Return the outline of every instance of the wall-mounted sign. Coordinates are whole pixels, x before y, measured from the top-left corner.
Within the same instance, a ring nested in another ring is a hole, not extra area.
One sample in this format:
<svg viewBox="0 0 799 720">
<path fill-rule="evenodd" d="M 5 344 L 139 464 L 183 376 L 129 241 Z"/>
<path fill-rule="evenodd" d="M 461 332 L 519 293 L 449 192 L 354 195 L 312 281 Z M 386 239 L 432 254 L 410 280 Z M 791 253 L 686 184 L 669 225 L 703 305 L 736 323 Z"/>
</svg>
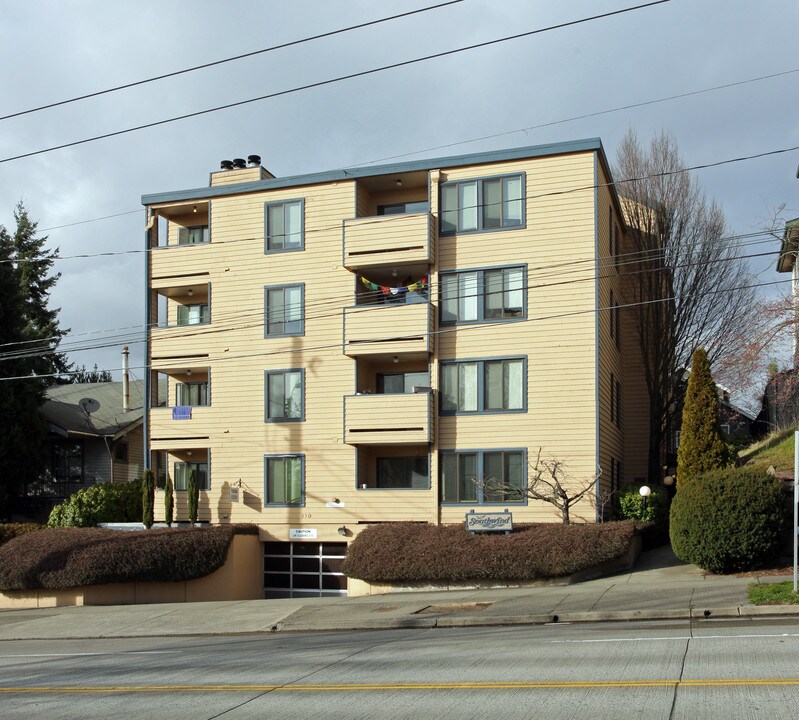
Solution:
<svg viewBox="0 0 799 720">
<path fill-rule="evenodd" d="M 174 406 L 172 409 L 172 420 L 186 420 L 191 419 L 192 415 L 192 410 L 191 406 Z"/>
<path fill-rule="evenodd" d="M 508 535 L 513 528 L 512 523 L 512 513 L 506 510 L 503 512 L 477 513 L 473 510 L 465 515 L 466 530 L 471 533 L 482 532 L 504 532 Z"/>
<path fill-rule="evenodd" d="M 230 503 L 236 503 L 240 502 L 241 487 L 230 487 Z"/>
<path fill-rule="evenodd" d="M 294 540 L 311 539 L 317 539 L 317 529 L 313 528 L 290 528 L 290 539 Z"/>
</svg>

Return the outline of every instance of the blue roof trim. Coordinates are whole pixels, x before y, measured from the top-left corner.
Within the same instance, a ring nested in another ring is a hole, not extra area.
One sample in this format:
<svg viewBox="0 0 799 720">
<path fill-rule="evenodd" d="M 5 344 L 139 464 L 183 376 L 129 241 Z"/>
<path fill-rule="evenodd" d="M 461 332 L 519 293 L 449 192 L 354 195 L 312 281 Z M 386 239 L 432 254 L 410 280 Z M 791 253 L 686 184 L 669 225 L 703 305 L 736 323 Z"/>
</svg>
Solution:
<svg viewBox="0 0 799 720">
<path fill-rule="evenodd" d="M 283 188 L 362 178 L 404 172 L 447 168 L 579 152 L 598 151 L 604 158 L 604 152 L 600 138 L 591 138 L 581 140 L 491 151 L 381 165 L 357 167 L 243 183 L 143 195 L 141 200 L 143 205 L 204 199 Z"/>
</svg>

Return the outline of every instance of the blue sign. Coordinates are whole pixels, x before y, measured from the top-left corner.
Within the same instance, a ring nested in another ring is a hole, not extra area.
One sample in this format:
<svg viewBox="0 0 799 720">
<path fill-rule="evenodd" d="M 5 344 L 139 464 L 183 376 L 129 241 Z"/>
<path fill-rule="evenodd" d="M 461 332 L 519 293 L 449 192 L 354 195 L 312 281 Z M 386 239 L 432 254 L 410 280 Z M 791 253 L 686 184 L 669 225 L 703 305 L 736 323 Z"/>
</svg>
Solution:
<svg viewBox="0 0 799 720">
<path fill-rule="evenodd" d="M 192 410 L 191 406 L 174 406 L 172 409 L 172 420 L 186 420 L 191 419 L 192 415 Z"/>
</svg>

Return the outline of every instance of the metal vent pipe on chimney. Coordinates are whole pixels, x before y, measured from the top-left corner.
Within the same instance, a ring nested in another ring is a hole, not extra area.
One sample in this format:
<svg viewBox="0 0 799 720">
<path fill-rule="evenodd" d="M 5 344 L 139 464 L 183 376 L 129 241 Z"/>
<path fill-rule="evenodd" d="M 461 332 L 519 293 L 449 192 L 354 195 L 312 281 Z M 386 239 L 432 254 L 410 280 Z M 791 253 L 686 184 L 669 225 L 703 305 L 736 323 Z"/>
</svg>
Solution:
<svg viewBox="0 0 799 720">
<path fill-rule="evenodd" d="M 128 346 L 124 346 L 122 350 L 122 388 L 123 400 L 122 407 L 123 413 L 128 412 L 130 408 L 129 370 L 129 350 Z"/>
</svg>

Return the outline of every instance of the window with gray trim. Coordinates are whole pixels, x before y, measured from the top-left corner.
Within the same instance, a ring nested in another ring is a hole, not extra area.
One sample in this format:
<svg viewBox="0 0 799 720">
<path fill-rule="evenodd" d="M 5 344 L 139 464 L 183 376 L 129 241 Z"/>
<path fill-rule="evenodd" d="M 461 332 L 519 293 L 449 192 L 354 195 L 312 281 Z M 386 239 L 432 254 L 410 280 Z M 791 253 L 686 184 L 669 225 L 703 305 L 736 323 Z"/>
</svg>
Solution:
<svg viewBox="0 0 799 720">
<path fill-rule="evenodd" d="M 203 244 L 210 242 L 210 233 L 208 225 L 190 227 L 178 227 L 178 245 Z"/>
<path fill-rule="evenodd" d="M 304 290 L 302 284 L 294 285 L 265 287 L 265 336 L 298 335 L 304 334 Z"/>
<path fill-rule="evenodd" d="M 207 462 L 176 462 L 174 465 L 174 489 L 184 491 L 188 489 L 188 484 L 190 473 L 195 471 L 195 476 L 199 489 L 207 491 L 210 487 Z"/>
<path fill-rule="evenodd" d="M 265 372 L 266 383 L 266 420 L 275 422 L 280 421 L 299 421 L 303 420 L 304 397 L 303 369 L 287 369 L 285 370 L 269 370 Z"/>
<path fill-rule="evenodd" d="M 181 383 L 177 383 L 176 388 L 176 405 L 181 406 L 209 406 L 209 385 L 208 381 L 199 381 L 201 382 Z"/>
<path fill-rule="evenodd" d="M 391 457 L 377 458 L 376 487 L 382 489 L 427 489 L 429 485 L 429 469 L 427 456 L 403 456 L 401 457 Z"/>
<path fill-rule="evenodd" d="M 464 232 L 478 232 L 487 230 L 520 227 L 524 224 L 523 183 L 524 174 L 445 183 L 441 184 L 441 196 L 440 231 L 442 235 Z"/>
<path fill-rule="evenodd" d="M 300 506 L 304 504 L 304 455 L 266 455 L 264 459 L 265 487 L 265 504 L 280 506 Z"/>
<path fill-rule="evenodd" d="M 200 324 L 205 324 L 210 322 L 210 306 L 206 303 L 201 304 L 181 305 L 177 305 L 177 325 L 182 326 Z"/>
<path fill-rule="evenodd" d="M 523 318 L 526 314 L 526 266 L 514 266 L 510 267 L 440 273 L 441 295 L 441 322 L 447 324 L 474 322 L 490 322 Z"/>
<path fill-rule="evenodd" d="M 441 473 L 441 502 L 445 504 L 461 503 L 466 504 L 490 504 L 521 503 L 525 502 L 526 466 L 526 453 L 522 450 L 505 450 L 497 451 L 486 450 L 482 451 L 442 451 L 440 455 Z"/>
<path fill-rule="evenodd" d="M 303 249 L 304 238 L 303 227 L 304 204 L 302 200 L 285 201 L 265 203 L 264 209 L 265 217 L 265 252 L 274 252 Z"/>
<path fill-rule="evenodd" d="M 499 359 L 447 362 L 441 364 L 440 414 L 481 413 L 525 411 L 526 365 L 526 358 Z"/>
</svg>

